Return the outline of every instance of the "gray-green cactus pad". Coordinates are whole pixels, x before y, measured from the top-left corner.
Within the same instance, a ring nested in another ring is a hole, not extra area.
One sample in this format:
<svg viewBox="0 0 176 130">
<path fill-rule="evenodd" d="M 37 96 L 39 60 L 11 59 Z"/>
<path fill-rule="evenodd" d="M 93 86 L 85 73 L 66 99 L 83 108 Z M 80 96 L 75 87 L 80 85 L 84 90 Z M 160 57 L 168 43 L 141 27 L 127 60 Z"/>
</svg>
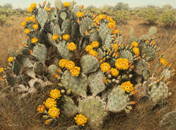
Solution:
<svg viewBox="0 0 176 130">
<path fill-rule="evenodd" d="M 62 77 L 61 82 L 66 89 L 71 89 L 72 92 L 76 95 L 83 96 L 84 98 L 87 94 L 85 93 L 87 93 L 87 89 L 88 83 L 87 77 L 82 75 L 78 77 L 75 77 L 71 76 L 70 72 L 66 71 L 65 71 Z"/>
<path fill-rule="evenodd" d="M 46 59 L 47 53 L 47 49 L 45 45 L 43 44 L 38 44 L 34 47 L 32 55 L 35 57 L 37 58 L 35 59 L 37 59 L 42 63 L 44 64 Z"/>
<path fill-rule="evenodd" d="M 97 72 L 92 74 L 88 77 L 89 85 L 91 91 L 93 95 L 96 95 L 104 90 L 106 87 L 103 81 L 104 77 L 104 74 L 100 71 Z"/>
<path fill-rule="evenodd" d="M 84 55 L 81 59 L 80 61 L 82 69 L 82 72 L 86 74 L 88 74 L 92 72 L 94 72 L 98 69 L 99 65 L 99 63 L 97 59 L 93 56 L 89 55 Z"/>
<path fill-rule="evenodd" d="M 96 130 L 103 122 L 104 118 L 106 117 L 107 113 L 105 110 L 105 102 L 102 101 L 99 97 L 95 97 L 91 96 L 79 101 L 79 111 L 80 113 L 86 115 L 84 116 L 88 117 L 89 122 L 88 120 L 90 126 Z"/>
<path fill-rule="evenodd" d="M 64 100 L 63 98 L 64 102 L 62 105 L 63 109 L 63 114 L 67 116 L 67 117 L 71 117 L 75 115 L 78 111 L 78 109 L 73 100 L 71 100 L 73 99 L 67 96 L 64 96 Z"/>
<path fill-rule="evenodd" d="M 114 88 L 108 96 L 107 109 L 108 110 L 114 112 L 120 112 L 126 108 L 129 102 L 129 97 L 126 93 L 125 95 L 125 91 L 118 87 Z"/>
<path fill-rule="evenodd" d="M 169 96 L 169 92 L 167 84 L 161 81 L 161 82 L 153 84 L 151 87 L 151 90 L 148 92 L 149 94 L 150 99 L 155 103 L 156 103 L 156 104 L 165 99 Z"/>
</svg>

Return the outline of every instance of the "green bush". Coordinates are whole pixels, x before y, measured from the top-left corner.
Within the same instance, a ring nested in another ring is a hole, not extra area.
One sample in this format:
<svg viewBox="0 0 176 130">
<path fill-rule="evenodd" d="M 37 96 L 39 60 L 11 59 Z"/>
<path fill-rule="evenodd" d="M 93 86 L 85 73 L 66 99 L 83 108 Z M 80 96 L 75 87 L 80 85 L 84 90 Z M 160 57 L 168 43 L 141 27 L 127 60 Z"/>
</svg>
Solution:
<svg viewBox="0 0 176 130">
<path fill-rule="evenodd" d="M 159 19 L 159 23 L 164 26 L 167 27 L 172 27 L 176 25 L 176 11 L 175 11 L 171 9 L 167 9 L 165 10 L 164 10 Z"/>
<path fill-rule="evenodd" d="M 126 10 L 118 10 L 120 11 L 116 11 L 114 17 L 115 15 L 115 20 L 119 22 L 117 23 L 123 24 L 127 24 L 127 23 L 130 18 L 130 12 Z"/>
<path fill-rule="evenodd" d="M 159 9 L 158 9 L 154 7 L 149 7 L 145 8 L 139 9 L 138 14 L 138 16 L 142 17 L 142 19 L 143 17 L 145 21 L 149 24 L 156 24 L 158 20 Z"/>
</svg>

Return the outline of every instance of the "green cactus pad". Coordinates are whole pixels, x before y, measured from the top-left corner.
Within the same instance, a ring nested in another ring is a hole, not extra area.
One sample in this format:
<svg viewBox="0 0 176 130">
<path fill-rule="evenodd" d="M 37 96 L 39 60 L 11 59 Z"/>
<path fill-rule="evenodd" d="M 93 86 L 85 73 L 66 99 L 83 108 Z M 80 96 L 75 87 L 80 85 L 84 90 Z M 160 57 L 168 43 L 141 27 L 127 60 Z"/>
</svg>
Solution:
<svg viewBox="0 0 176 130">
<path fill-rule="evenodd" d="M 89 126 L 90 124 L 91 128 L 96 129 L 98 129 L 103 122 L 104 118 L 106 117 L 107 113 L 105 110 L 105 102 L 104 102 L 99 98 L 101 97 L 95 97 L 91 96 L 79 101 L 79 113 L 81 113 L 85 115 L 88 118 L 89 122 Z"/>
</svg>

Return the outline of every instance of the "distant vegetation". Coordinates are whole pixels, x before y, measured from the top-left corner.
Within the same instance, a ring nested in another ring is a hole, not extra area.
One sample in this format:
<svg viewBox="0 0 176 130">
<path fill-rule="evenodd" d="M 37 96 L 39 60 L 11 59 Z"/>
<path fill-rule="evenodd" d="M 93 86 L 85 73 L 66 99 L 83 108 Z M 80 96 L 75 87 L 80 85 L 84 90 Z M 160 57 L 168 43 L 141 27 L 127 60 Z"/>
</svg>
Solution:
<svg viewBox="0 0 176 130">
<path fill-rule="evenodd" d="M 118 24 L 127 24 L 128 22 L 128 20 L 130 20 L 132 16 L 136 16 L 141 18 L 145 20 L 144 24 L 153 25 L 153 24 L 165 27 L 176 27 L 176 9 L 175 9 L 170 5 L 166 5 L 162 7 L 149 6 L 145 7 L 134 8 L 130 8 L 129 5 L 121 2 L 119 3 L 118 3 L 114 6 L 109 6 L 105 5 L 105 6 L 101 8 L 97 8 L 93 6 L 89 6 L 87 9 L 88 12 L 91 12 L 95 14 L 98 13 L 102 13 L 107 14 L 111 16 L 116 20 Z M 2 6 L 0 6 L 0 25 L 6 23 L 8 17 L 11 16 L 18 15 L 22 16 L 27 15 L 26 11 L 21 9 L 13 9 L 12 5 L 10 4 L 6 4 Z"/>
<path fill-rule="evenodd" d="M 21 9 L 13 9 L 12 5 L 10 4 L 6 4 L 2 6 L 0 4 L 0 25 L 4 25 L 7 21 L 10 16 L 15 16 L 16 15 L 18 16 L 22 16 L 26 15 L 26 11 L 25 11 Z"/>
<path fill-rule="evenodd" d="M 172 27 L 176 26 L 176 9 L 174 8 L 170 5 L 166 5 L 162 7 L 149 6 L 145 7 L 134 8 L 130 8 L 128 4 L 122 3 L 118 3 L 114 6 L 105 6 L 101 8 L 98 9 L 92 6 L 88 7 L 89 12 L 90 11 L 94 11 L 92 12 L 97 13 L 101 12 L 110 15 L 114 17 L 118 23 L 122 24 L 126 24 L 128 21 L 132 16 L 136 16 L 144 19 L 145 23 L 146 24 L 151 25 L 155 24 L 161 26 L 168 27 Z"/>
</svg>

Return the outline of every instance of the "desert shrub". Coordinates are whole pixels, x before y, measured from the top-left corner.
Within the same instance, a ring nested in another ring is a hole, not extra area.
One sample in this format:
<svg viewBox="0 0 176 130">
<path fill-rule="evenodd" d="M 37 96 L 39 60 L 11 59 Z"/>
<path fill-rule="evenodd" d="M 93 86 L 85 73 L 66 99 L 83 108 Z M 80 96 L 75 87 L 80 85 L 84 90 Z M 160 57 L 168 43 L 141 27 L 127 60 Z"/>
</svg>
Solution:
<svg viewBox="0 0 176 130">
<path fill-rule="evenodd" d="M 156 24 L 158 20 L 159 12 L 159 10 L 157 8 L 153 7 L 148 7 L 146 8 L 141 8 L 138 13 L 138 17 L 139 16 L 143 18 L 144 18 L 145 21 L 149 24 Z"/>
<path fill-rule="evenodd" d="M 127 24 L 127 23 L 130 18 L 130 12 L 125 10 L 121 10 L 114 12 L 114 17 L 117 22 L 123 24 Z"/>
<path fill-rule="evenodd" d="M 36 108 L 41 120 L 45 125 L 62 127 L 57 125 L 59 121 L 66 119 L 71 120 L 71 125 L 68 129 L 80 129 L 86 127 L 90 127 L 95 130 L 100 129 L 105 118 L 111 113 L 131 112 L 137 102 L 144 97 L 148 97 L 148 100 L 155 106 L 166 99 L 170 95 L 167 82 L 170 78 L 172 73 L 172 69 L 169 62 L 158 54 L 157 48 L 155 40 L 149 38 L 156 32 L 156 28 L 151 28 L 146 35 L 140 38 L 136 38 L 131 42 L 123 43 L 121 35 L 115 20 L 111 17 L 102 13 L 94 15 L 85 12 L 84 8 L 79 8 L 72 3 L 66 2 L 63 3 L 59 0 L 57 0 L 54 8 L 44 4 L 38 6 L 34 3 L 27 9 L 32 14 L 21 24 L 24 28 L 24 31 L 28 37 L 23 48 L 16 53 L 10 55 L 6 69 L 0 68 L 1 75 L 5 74 L 4 77 L 11 88 L 11 91 L 17 92 L 20 98 L 29 97 L 37 93 L 40 93 L 42 88 L 49 88 L 45 97 L 41 96 L 43 102 Z M 149 68 L 150 61 L 158 60 L 157 65 L 164 68 L 159 77 L 154 77 L 155 73 Z"/>
<path fill-rule="evenodd" d="M 125 3 L 120 2 L 118 3 L 114 6 L 114 10 L 129 10 L 129 5 Z"/>
<path fill-rule="evenodd" d="M 0 25 L 4 25 L 5 24 L 7 19 L 6 15 L 0 15 Z"/>
<path fill-rule="evenodd" d="M 162 25 L 168 27 L 172 27 L 176 25 L 176 11 L 172 9 L 164 9 L 161 15 L 160 14 L 159 23 Z"/>
</svg>

